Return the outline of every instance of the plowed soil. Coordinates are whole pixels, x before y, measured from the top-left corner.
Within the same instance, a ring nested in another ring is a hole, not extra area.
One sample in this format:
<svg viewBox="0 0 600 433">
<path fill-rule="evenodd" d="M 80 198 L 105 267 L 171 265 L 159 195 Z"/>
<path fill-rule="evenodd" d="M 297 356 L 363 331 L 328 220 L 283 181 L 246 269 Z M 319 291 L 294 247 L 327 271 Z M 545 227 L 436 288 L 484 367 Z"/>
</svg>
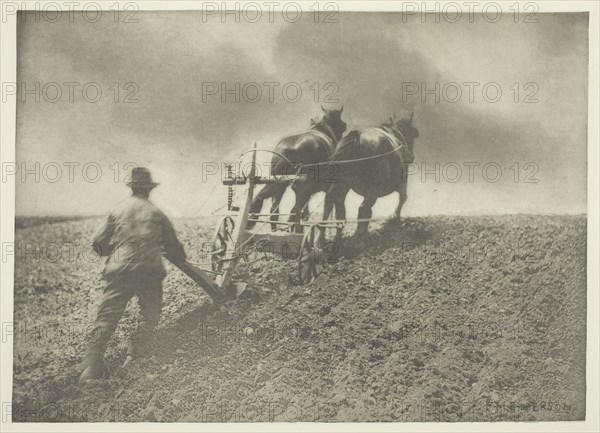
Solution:
<svg viewBox="0 0 600 433">
<path fill-rule="evenodd" d="M 515 215 L 486 217 L 425 217 L 372 225 L 369 235 L 359 240 L 347 233 L 341 245 L 342 260 L 327 266 L 317 280 L 303 287 L 296 280 L 297 263 L 255 254 L 240 261 L 236 277 L 269 292 L 261 301 L 250 295 L 216 307 L 194 283 L 170 264 L 164 284 L 165 302 L 152 352 L 125 370 L 121 368 L 130 332 L 135 328 L 137 307 L 131 303 L 107 351 L 106 361 L 112 375 L 106 380 L 81 386 L 77 384 L 78 366 L 102 290 L 102 261 L 89 251 L 90 240 L 101 220 L 96 218 L 65 221 L 37 220 L 18 225 L 15 286 L 13 421 L 229 422 L 320 421 L 501 421 L 580 420 L 585 418 L 586 216 Z M 214 220 L 179 220 L 174 223 L 192 261 L 207 263 L 201 245 L 211 237 Z"/>
</svg>

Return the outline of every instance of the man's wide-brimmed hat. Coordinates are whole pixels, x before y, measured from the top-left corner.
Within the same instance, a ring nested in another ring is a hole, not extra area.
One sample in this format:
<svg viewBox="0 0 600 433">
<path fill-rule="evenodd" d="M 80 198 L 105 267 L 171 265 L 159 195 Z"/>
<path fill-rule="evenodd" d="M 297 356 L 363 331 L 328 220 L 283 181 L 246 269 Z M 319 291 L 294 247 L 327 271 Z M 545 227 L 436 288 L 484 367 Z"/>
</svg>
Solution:
<svg viewBox="0 0 600 433">
<path fill-rule="evenodd" d="M 144 167 L 134 167 L 131 173 L 131 177 L 127 184 L 129 187 L 142 188 L 153 188 L 160 184 L 153 181 L 151 175 L 148 169 Z"/>
</svg>

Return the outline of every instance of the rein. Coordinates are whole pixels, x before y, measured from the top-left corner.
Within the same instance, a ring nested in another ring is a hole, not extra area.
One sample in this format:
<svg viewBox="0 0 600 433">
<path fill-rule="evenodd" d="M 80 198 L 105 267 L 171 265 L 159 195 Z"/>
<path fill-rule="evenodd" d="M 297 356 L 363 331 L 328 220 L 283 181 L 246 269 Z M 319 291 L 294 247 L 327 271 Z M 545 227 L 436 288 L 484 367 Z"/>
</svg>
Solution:
<svg viewBox="0 0 600 433">
<path fill-rule="evenodd" d="M 386 135 L 392 135 L 385 129 L 389 129 L 393 133 L 399 134 L 402 140 L 401 144 L 398 146 L 394 146 L 394 142 L 397 140 L 392 139 L 392 145 L 394 148 L 390 151 L 382 154 L 366 157 L 348 160 L 335 161 L 335 164 L 339 164 L 352 163 L 364 161 L 383 157 L 401 150 L 404 150 L 410 152 L 406 139 L 402 132 L 397 128 L 385 125 L 385 126 L 381 125 L 378 129 L 382 130 Z M 328 160 L 327 162 L 323 162 L 311 164 L 306 164 L 302 167 L 307 167 L 314 166 L 330 164 L 333 162 Z"/>
<path fill-rule="evenodd" d="M 391 132 L 396 134 L 400 136 L 401 140 L 402 141 L 401 146 L 405 146 L 408 150 L 408 145 L 407 141 L 405 137 L 400 130 L 394 125 L 383 125 L 379 128 L 385 131 L 390 130 Z"/>
<path fill-rule="evenodd" d="M 404 150 L 410 152 L 405 136 L 397 127 L 388 125 L 383 125 L 378 128 L 387 134 L 394 133 L 399 135 L 401 139 L 401 143 L 400 146 L 393 146 L 394 148 L 390 151 L 379 155 L 375 155 L 367 157 L 348 160 L 335 161 L 335 164 L 342 164 L 359 162 L 383 157 L 398 151 Z M 319 123 L 315 123 L 311 128 L 311 130 L 323 133 L 325 135 L 329 135 L 315 128 L 318 126 L 325 127 L 327 132 L 332 136 L 329 137 L 332 141 L 336 138 L 332 128 L 327 124 L 321 122 Z M 332 161 L 325 161 L 316 163 L 300 165 L 300 168 L 311 167 L 322 165 L 327 165 L 332 163 Z M 287 160 L 292 166 L 297 166 L 284 156 L 274 151 L 258 148 L 256 151 L 264 151 L 275 154 Z M 241 158 L 244 154 L 255 151 L 254 149 L 250 149 L 241 153 L 239 158 Z M 393 139 L 392 146 L 394 141 Z"/>
</svg>

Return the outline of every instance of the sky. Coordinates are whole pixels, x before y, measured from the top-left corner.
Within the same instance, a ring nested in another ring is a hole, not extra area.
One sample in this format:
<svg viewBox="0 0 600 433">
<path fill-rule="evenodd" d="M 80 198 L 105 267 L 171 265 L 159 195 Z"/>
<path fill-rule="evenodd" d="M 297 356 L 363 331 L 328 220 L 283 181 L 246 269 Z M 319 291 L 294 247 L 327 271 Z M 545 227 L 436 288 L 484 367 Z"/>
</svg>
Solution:
<svg viewBox="0 0 600 433">
<path fill-rule="evenodd" d="M 20 84 L 17 102 L 17 215 L 102 215 L 130 193 L 123 182 L 132 164 L 148 167 L 159 184 L 151 199 L 172 217 L 193 217 L 217 211 L 226 201 L 227 194 L 220 177 L 222 163 L 233 162 L 256 141 L 258 148 L 272 149 L 280 138 L 304 131 L 323 106 L 329 108 L 344 107 L 343 118 L 351 130 L 376 126 L 393 114 L 407 115 L 414 111 L 414 124 L 421 132 L 414 149 L 416 158 L 409 181 L 405 215 L 531 213 L 581 213 L 586 211 L 587 143 L 588 14 L 537 14 L 538 23 L 515 23 L 511 16 L 491 24 L 475 14 L 474 22 L 463 19 L 456 23 L 428 21 L 395 13 L 337 13 L 335 23 L 315 22 L 312 15 L 290 24 L 277 15 L 273 23 L 264 18 L 255 23 L 202 17 L 200 11 L 137 12 L 137 23 L 116 22 L 109 15 L 92 24 L 76 14 L 72 23 L 66 18 L 54 23 L 30 19 L 17 23 L 17 79 Z M 374 208 L 375 216 L 392 214 L 397 202 L 397 193 L 379 200 Z M 347 199 L 351 219 L 361 198 L 352 192 Z M 316 196 L 310 204 L 316 210 L 323 198 Z M 281 208 L 285 212 L 292 198 L 289 192 Z M 265 163 L 271 156 L 261 152 L 258 162 Z M 24 176 L 24 168 L 39 173 Z M 220 85 L 234 92 L 223 95 Z M 97 88 L 103 95 L 95 102 Z"/>
</svg>

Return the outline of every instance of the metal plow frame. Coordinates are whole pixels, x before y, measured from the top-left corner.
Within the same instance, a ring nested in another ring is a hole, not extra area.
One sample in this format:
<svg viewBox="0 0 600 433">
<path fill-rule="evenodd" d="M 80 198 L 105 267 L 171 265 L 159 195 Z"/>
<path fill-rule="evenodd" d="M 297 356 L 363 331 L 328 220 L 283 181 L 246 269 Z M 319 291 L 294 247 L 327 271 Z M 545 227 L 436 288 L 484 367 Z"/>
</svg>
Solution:
<svg viewBox="0 0 600 433">
<path fill-rule="evenodd" d="M 325 256 L 324 239 L 325 229 L 333 227 L 342 228 L 344 222 L 336 221 L 302 222 L 298 223 L 281 222 L 277 224 L 287 225 L 291 229 L 298 225 L 309 228 L 302 233 L 297 233 L 292 230 L 287 231 L 263 232 L 247 230 L 250 207 L 254 197 L 254 185 L 282 182 L 299 182 L 306 181 L 306 175 L 294 175 L 259 177 L 255 176 L 257 147 L 254 143 L 251 168 L 248 176 L 231 176 L 231 172 L 222 183 L 231 189 L 235 185 L 246 186 L 246 191 L 242 205 L 237 209 L 237 214 L 225 215 L 218 223 L 212 238 L 211 271 L 203 270 L 189 262 L 173 263 L 189 276 L 216 302 L 234 298 L 240 290 L 232 282 L 233 272 L 245 245 L 252 245 L 254 250 L 279 256 L 284 259 L 297 260 L 297 273 L 299 281 L 304 284 L 308 284 L 320 274 Z M 252 220 L 259 223 L 270 224 L 269 218 L 273 214 L 256 214 Z M 217 274 L 214 279 L 208 275 L 209 272 Z"/>
</svg>

